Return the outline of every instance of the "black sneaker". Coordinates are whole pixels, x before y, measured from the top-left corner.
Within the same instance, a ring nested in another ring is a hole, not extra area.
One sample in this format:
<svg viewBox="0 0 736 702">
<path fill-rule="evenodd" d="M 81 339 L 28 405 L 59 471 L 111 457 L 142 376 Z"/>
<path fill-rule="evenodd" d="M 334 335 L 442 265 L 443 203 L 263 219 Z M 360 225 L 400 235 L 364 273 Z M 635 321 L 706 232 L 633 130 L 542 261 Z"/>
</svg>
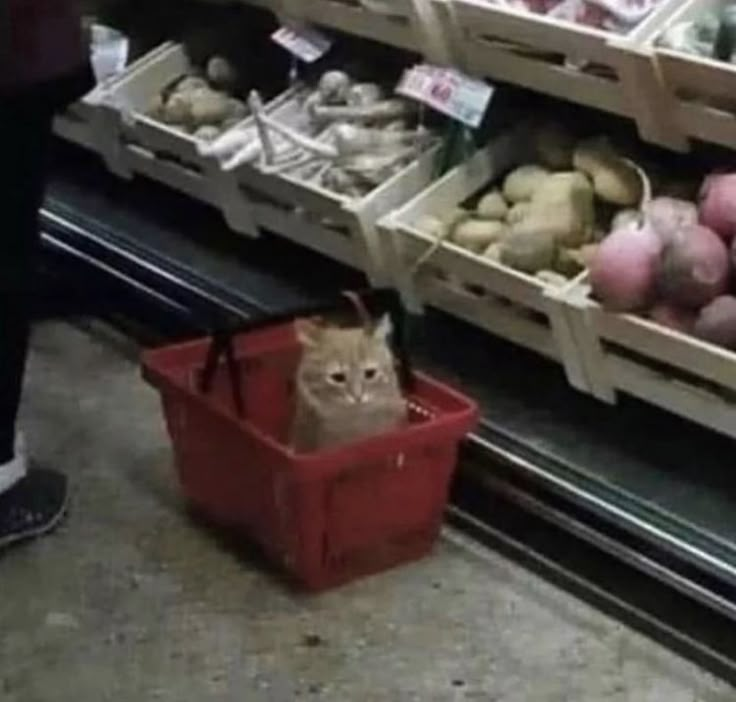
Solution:
<svg viewBox="0 0 736 702">
<path fill-rule="evenodd" d="M 62 520 L 66 511 L 68 495 L 66 476 L 55 471 L 40 469 L 30 469 L 25 477 L 8 490 L 0 494 L 0 550 L 19 541 L 43 535 L 55 529 Z"/>
</svg>

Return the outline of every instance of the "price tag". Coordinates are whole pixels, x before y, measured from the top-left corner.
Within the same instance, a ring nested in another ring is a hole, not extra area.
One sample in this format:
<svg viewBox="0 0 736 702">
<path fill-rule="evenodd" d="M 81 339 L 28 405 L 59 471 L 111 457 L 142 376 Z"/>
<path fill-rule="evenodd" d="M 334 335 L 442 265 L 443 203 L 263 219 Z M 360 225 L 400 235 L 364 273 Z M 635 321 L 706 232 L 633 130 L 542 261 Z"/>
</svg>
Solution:
<svg viewBox="0 0 736 702">
<path fill-rule="evenodd" d="M 332 40 L 317 30 L 310 27 L 301 26 L 298 28 L 282 27 L 272 34 L 271 39 L 299 59 L 307 63 L 312 63 L 326 54 L 332 45 Z"/>
<path fill-rule="evenodd" d="M 432 66 L 427 64 L 421 64 L 405 71 L 396 90 L 398 94 L 416 100 L 473 128 L 479 126 L 494 92 L 493 88 L 484 82 L 467 76 L 456 69 Z"/>
</svg>

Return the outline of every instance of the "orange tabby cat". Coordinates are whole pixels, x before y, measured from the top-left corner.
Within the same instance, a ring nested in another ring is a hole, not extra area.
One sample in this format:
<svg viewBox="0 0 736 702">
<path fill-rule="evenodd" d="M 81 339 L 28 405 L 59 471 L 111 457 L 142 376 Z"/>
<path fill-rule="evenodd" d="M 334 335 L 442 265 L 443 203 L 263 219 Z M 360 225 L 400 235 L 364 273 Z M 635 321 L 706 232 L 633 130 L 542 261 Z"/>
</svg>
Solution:
<svg viewBox="0 0 736 702">
<path fill-rule="evenodd" d="M 304 351 L 296 375 L 296 409 L 291 438 L 292 447 L 301 452 L 314 451 L 327 447 L 346 443 L 394 429 L 407 420 L 407 403 L 402 393 L 396 369 L 395 359 L 389 344 L 392 327 L 389 316 L 385 316 L 377 323 L 367 326 L 345 328 L 318 321 L 306 320 L 297 322 L 298 335 Z"/>
</svg>

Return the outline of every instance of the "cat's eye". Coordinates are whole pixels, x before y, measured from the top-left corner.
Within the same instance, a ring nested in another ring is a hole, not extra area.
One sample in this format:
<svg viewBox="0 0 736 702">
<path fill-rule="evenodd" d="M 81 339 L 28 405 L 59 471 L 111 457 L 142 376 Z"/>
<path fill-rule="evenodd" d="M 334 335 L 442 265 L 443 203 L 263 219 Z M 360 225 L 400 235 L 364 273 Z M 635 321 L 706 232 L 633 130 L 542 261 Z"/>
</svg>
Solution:
<svg viewBox="0 0 736 702">
<path fill-rule="evenodd" d="M 374 367 L 369 367 L 364 369 L 364 378 L 368 381 L 372 381 L 376 379 L 378 375 L 378 369 Z"/>
<path fill-rule="evenodd" d="M 328 377 L 331 382 L 337 385 L 344 385 L 347 381 L 347 377 L 345 373 L 340 371 L 337 371 L 330 373 Z"/>
</svg>

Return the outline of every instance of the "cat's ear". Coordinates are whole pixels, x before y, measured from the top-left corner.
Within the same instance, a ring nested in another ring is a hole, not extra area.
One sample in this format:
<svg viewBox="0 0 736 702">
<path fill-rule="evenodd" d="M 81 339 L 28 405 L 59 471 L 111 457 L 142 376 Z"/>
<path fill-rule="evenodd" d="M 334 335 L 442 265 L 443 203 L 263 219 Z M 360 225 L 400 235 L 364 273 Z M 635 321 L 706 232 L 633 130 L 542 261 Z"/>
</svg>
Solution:
<svg viewBox="0 0 736 702">
<path fill-rule="evenodd" d="M 387 341 L 393 332 L 393 324 L 389 314 L 384 314 L 378 321 L 373 328 L 372 333 L 373 338 L 378 341 L 385 342 Z"/>
<path fill-rule="evenodd" d="M 295 324 L 297 337 L 302 346 L 306 348 L 313 348 L 319 344 L 323 334 L 324 329 L 324 325 L 320 319 L 314 318 L 310 319 L 296 319 Z"/>
</svg>

